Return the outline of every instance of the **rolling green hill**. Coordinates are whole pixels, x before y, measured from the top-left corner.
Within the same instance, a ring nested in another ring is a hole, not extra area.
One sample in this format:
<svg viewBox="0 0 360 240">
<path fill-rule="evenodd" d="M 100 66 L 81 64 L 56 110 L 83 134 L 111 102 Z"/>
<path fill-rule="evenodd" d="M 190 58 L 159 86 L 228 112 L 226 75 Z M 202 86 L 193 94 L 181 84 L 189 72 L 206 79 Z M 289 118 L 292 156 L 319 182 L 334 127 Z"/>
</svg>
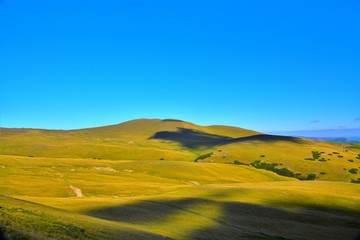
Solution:
<svg viewBox="0 0 360 240">
<path fill-rule="evenodd" d="M 350 169 L 356 169 L 360 168 L 359 149 L 347 144 L 340 144 L 321 143 L 298 138 L 268 135 L 253 131 L 235 127 L 217 126 L 201 126 L 178 120 L 139 119 L 115 125 L 102 127 L 67 131 L 63 130 L 17 129 L 1 128 L 0 155 L 11 155 L 37 157 L 86 158 L 118 160 L 141 160 L 192 161 L 205 154 L 210 156 L 199 160 L 208 162 L 234 163 L 234 161 L 249 164 L 257 160 L 268 163 L 275 163 L 284 168 L 289 169 L 300 178 L 305 178 L 309 174 L 315 174 L 319 180 L 351 181 L 360 177 L 358 174 L 349 172 Z M 314 159 L 313 152 L 317 152 L 321 155 Z"/>
<path fill-rule="evenodd" d="M 352 240 L 360 235 L 360 185 L 349 181 L 359 179 L 360 151 L 357 145 L 321 143 L 290 137 L 268 135 L 253 131 L 234 127 L 218 126 L 201 126 L 173 119 L 161 120 L 140 119 L 112 126 L 75 130 L 10 129 L 0 128 L 0 239 L 230 239 L 347 239 Z"/>
</svg>

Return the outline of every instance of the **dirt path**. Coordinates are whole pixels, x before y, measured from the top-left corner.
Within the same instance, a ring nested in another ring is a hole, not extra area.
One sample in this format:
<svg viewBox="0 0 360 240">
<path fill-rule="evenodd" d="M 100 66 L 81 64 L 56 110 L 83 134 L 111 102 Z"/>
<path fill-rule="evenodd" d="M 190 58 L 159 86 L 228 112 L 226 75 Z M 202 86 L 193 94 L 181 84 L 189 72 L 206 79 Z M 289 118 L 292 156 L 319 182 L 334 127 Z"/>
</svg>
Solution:
<svg viewBox="0 0 360 240">
<path fill-rule="evenodd" d="M 190 183 L 197 187 L 200 187 L 201 185 L 199 182 L 195 181 L 189 181 Z"/>
<path fill-rule="evenodd" d="M 69 186 L 71 190 L 75 193 L 76 197 L 83 197 L 83 195 L 81 189 L 77 188 L 73 186 Z"/>
</svg>

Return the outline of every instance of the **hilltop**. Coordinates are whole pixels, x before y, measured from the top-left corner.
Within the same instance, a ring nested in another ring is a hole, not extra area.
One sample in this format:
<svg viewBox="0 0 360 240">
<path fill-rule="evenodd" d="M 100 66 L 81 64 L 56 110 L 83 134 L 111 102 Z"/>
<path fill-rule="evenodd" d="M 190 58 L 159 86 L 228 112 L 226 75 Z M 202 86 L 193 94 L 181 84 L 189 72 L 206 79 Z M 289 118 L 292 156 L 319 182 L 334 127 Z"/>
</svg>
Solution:
<svg viewBox="0 0 360 240">
<path fill-rule="evenodd" d="M 285 168 L 291 171 L 290 176 L 296 175 L 299 179 L 305 178 L 310 174 L 315 174 L 317 179 L 323 180 L 350 181 L 358 177 L 356 173 L 348 170 L 360 168 L 360 160 L 357 155 L 360 151 L 350 144 L 334 144 L 314 141 L 293 137 L 264 134 L 256 131 L 235 127 L 215 125 L 211 126 L 200 126 L 192 123 L 174 119 L 138 119 L 114 125 L 76 130 L 60 130 L 1 128 L 0 154 L 33 157 L 81 158 L 119 160 L 135 160 L 142 161 L 149 160 L 184 161 L 191 162 L 196 160 L 206 162 L 249 164 L 262 168 Z M 276 164 L 271 167 L 265 164 Z"/>
</svg>

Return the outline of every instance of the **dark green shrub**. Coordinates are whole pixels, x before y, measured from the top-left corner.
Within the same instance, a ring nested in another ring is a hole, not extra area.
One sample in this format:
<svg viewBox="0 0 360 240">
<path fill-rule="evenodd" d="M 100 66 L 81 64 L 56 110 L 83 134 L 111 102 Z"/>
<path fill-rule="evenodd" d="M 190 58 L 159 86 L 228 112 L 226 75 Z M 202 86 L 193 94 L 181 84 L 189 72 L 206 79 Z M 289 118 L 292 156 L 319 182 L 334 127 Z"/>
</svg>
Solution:
<svg viewBox="0 0 360 240">
<path fill-rule="evenodd" d="M 358 173 L 358 169 L 356 168 L 350 168 L 352 169 L 348 170 L 349 173 L 356 174 Z"/>
<path fill-rule="evenodd" d="M 283 168 L 279 169 L 275 169 L 275 172 L 278 174 L 282 176 L 290 177 L 294 177 L 295 175 L 293 172 L 286 168 Z"/>
<path fill-rule="evenodd" d="M 224 150 L 218 150 L 218 152 L 222 152 Z"/>
<path fill-rule="evenodd" d="M 264 155 L 260 155 L 260 157 L 264 158 L 266 156 Z"/>
<path fill-rule="evenodd" d="M 306 178 L 306 180 L 315 180 L 317 176 L 316 174 L 310 173 L 312 174 L 308 174 Z"/>
<path fill-rule="evenodd" d="M 323 158 L 321 159 L 320 159 L 317 161 L 323 162 L 327 162 L 327 160 Z"/>
<path fill-rule="evenodd" d="M 327 173 L 325 172 L 320 172 L 320 175 L 325 175 Z"/>
<path fill-rule="evenodd" d="M 314 160 L 315 160 L 321 157 L 321 153 L 317 151 L 312 151 L 312 155 Z"/>
<path fill-rule="evenodd" d="M 276 166 L 278 166 L 278 164 L 276 163 L 270 163 L 262 162 L 261 160 L 257 160 L 249 164 L 252 166 L 259 169 L 263 169 L 271 171 L 274 171 Z"/>
<path fill-rule="evenodd" d="M 351 183 L 355 183 L 360 184 L 360 178 L 356 179 L 351 179 Z"/>
<path fill-rule="evenodd" d="M 236 165 L 244 165 L 249 166 L 249 164 L 247 163 L 242 162 L 238 160 L 235 160 L 234 163 Z"/>
<path fill-rule="evenodd" d="M 306 158 L 303 160 L 314 161 L 316 160 L 312 158 Z"/>
<path fill-rule="evenodd" d="M 348 162 L 354 162 L 354 160 L 350 159 L 349 158 Z"/>
<path fill-rule="evenodd" d="M 332 154 L 330 153 L 327 155 L 332 156 Z"/>
<path fill-rule="evenodd" d="M 333 154 L 339 154 L 339 152 L 333 152 Z"/>
<path fill-rule="evenodd" d="M 211 153 L 207 153 L 199 156 L 195 159 L 195 162 L 199 162 L 197 161 L 202 160 L 212 156 L 213 154 L 213 152 L 209 152 Z"/>
<path fill-rule="evenodd" d="M 280 165 L 277 163 L 270 163 L 262 162 L 261 160 L 257 160 L 251 163 L 250 164 L 250 165 L 258 169 L 264 169 L 268 171 L 271 171 L 279 175 L 290 177 L 294 177 L 295 175 L 293 172 L 286 168 L 280 168 L 282 169 L 275 168 Z"/>
<path fill-rule="evenodd" d="M 160 160 L 165 160 L 165 158 L 160 158 Z"/>
<path fill-rule="evenodd" d="M 338 158 L 343 158 L 343 156 L 342 155 L 338 155 Z"/>
</svg>

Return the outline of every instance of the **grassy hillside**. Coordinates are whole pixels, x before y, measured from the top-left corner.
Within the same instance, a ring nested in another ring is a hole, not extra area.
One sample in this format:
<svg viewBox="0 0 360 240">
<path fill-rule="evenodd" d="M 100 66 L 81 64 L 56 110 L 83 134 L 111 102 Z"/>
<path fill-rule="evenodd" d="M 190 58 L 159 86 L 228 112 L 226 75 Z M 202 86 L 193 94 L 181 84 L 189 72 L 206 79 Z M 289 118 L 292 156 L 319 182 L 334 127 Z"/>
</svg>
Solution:
<svg viewBox="0 0 360 240">
<path fill-rule="evenodd" d="M 158 194 L 175 191 L 179 188 L 208 184 L 234 183 L 245 182 L 288 181 L 296 181 L 296 179 L 283 177 L 270 172 L 249 167 L 215 163 L 202 163 L 171 161 L 120 161 L 85 159 L 68 159 L 34 158 L 11 156 L 0 156 L 0 194 L 15 196 L 67 197 L 75 196 L 74 191 L 69 187 L 72 186 L 81 189 L 83 195 L 88 197 L 97 196 L 112 196 L 116 197 L 129 196 L 142 196 Z"/>
<path fill-rule="evenodd" d="M 77 239 L 148 239 L 163 239 L 162 236 L 157 235 L 132 228 L 129 224 L 122 224 L 118 222 L 112 222 L 93 217 L 57 209 L 39 204 L 37 204 L 26 201 L 0 195 L 0 239 Z"/>
<path fill-rule="evenodd" d="M 165 161 L 121 161 L 88 159 L 34 158 L 14 156 L 0 156 L 0 193 L 14 197 L 0 197 L 0 235 L 9 237 L 28 239 L 215 239 L 355 239 L 360 225 L 360 193 L 358 185 L 348 183 L 313 181 L 302 181 L 277 175 L 271 172 L 250 167 L 230 164 Z M 78 197 L 71 186 L 81 191 L 82 195 Z"/>
<path fill-rule="evenodd" d="M 234 127 L 220 126 L 200 126 L 178 120 L 158 120 L 141 119 L 127 122 L 116 125 L 94 128 L 67 131 L 61 130 L 17 129 L 0 128 L 0 154 L 35 157 L 84 158 L 122 160 L 150 160 L 183 161 L 192 162 L 203 154 L 212 153 L 211 157 L 201 159 L 201 161 L 212 162 L 231 163 L 237 161 L 249 164 L 257 160 L 269 163 L 276 163 L 283 167 L 289 169 L 300 178 L 305 178 L 309 174 L 315 174 L 319 180 L 345 181 L 349 182 L 360 177 L 357 173 L 348 170 L 360 168 L 360 160 L 356 155 L 360 153 L 359 149 L 347 144 L 340 144 L 320 143 L 297 138 L 266 135 L 253 131 Z M 322 156 L 312 160 L 314 151 L 319 152 Z"/>
<path fill-rule="evenodd" d="M 177 120 L 150 120 L 142 119 L 111 126 L 67 131 L 61 130 L 19 129 L 0 128 L 0 239 L 206 239 L 272 239 L 276 240 L 293 239 L 354 239 L 360 236 L 360 185 L 349 181 L 360 181 L 360 150 L 357 145 L 320 143 L 292 137 L 274 136 L 240 128 L 221 126 L 201 126 Z M 316 181 L 299 181 L 306 179 Z"/>
</svg>

